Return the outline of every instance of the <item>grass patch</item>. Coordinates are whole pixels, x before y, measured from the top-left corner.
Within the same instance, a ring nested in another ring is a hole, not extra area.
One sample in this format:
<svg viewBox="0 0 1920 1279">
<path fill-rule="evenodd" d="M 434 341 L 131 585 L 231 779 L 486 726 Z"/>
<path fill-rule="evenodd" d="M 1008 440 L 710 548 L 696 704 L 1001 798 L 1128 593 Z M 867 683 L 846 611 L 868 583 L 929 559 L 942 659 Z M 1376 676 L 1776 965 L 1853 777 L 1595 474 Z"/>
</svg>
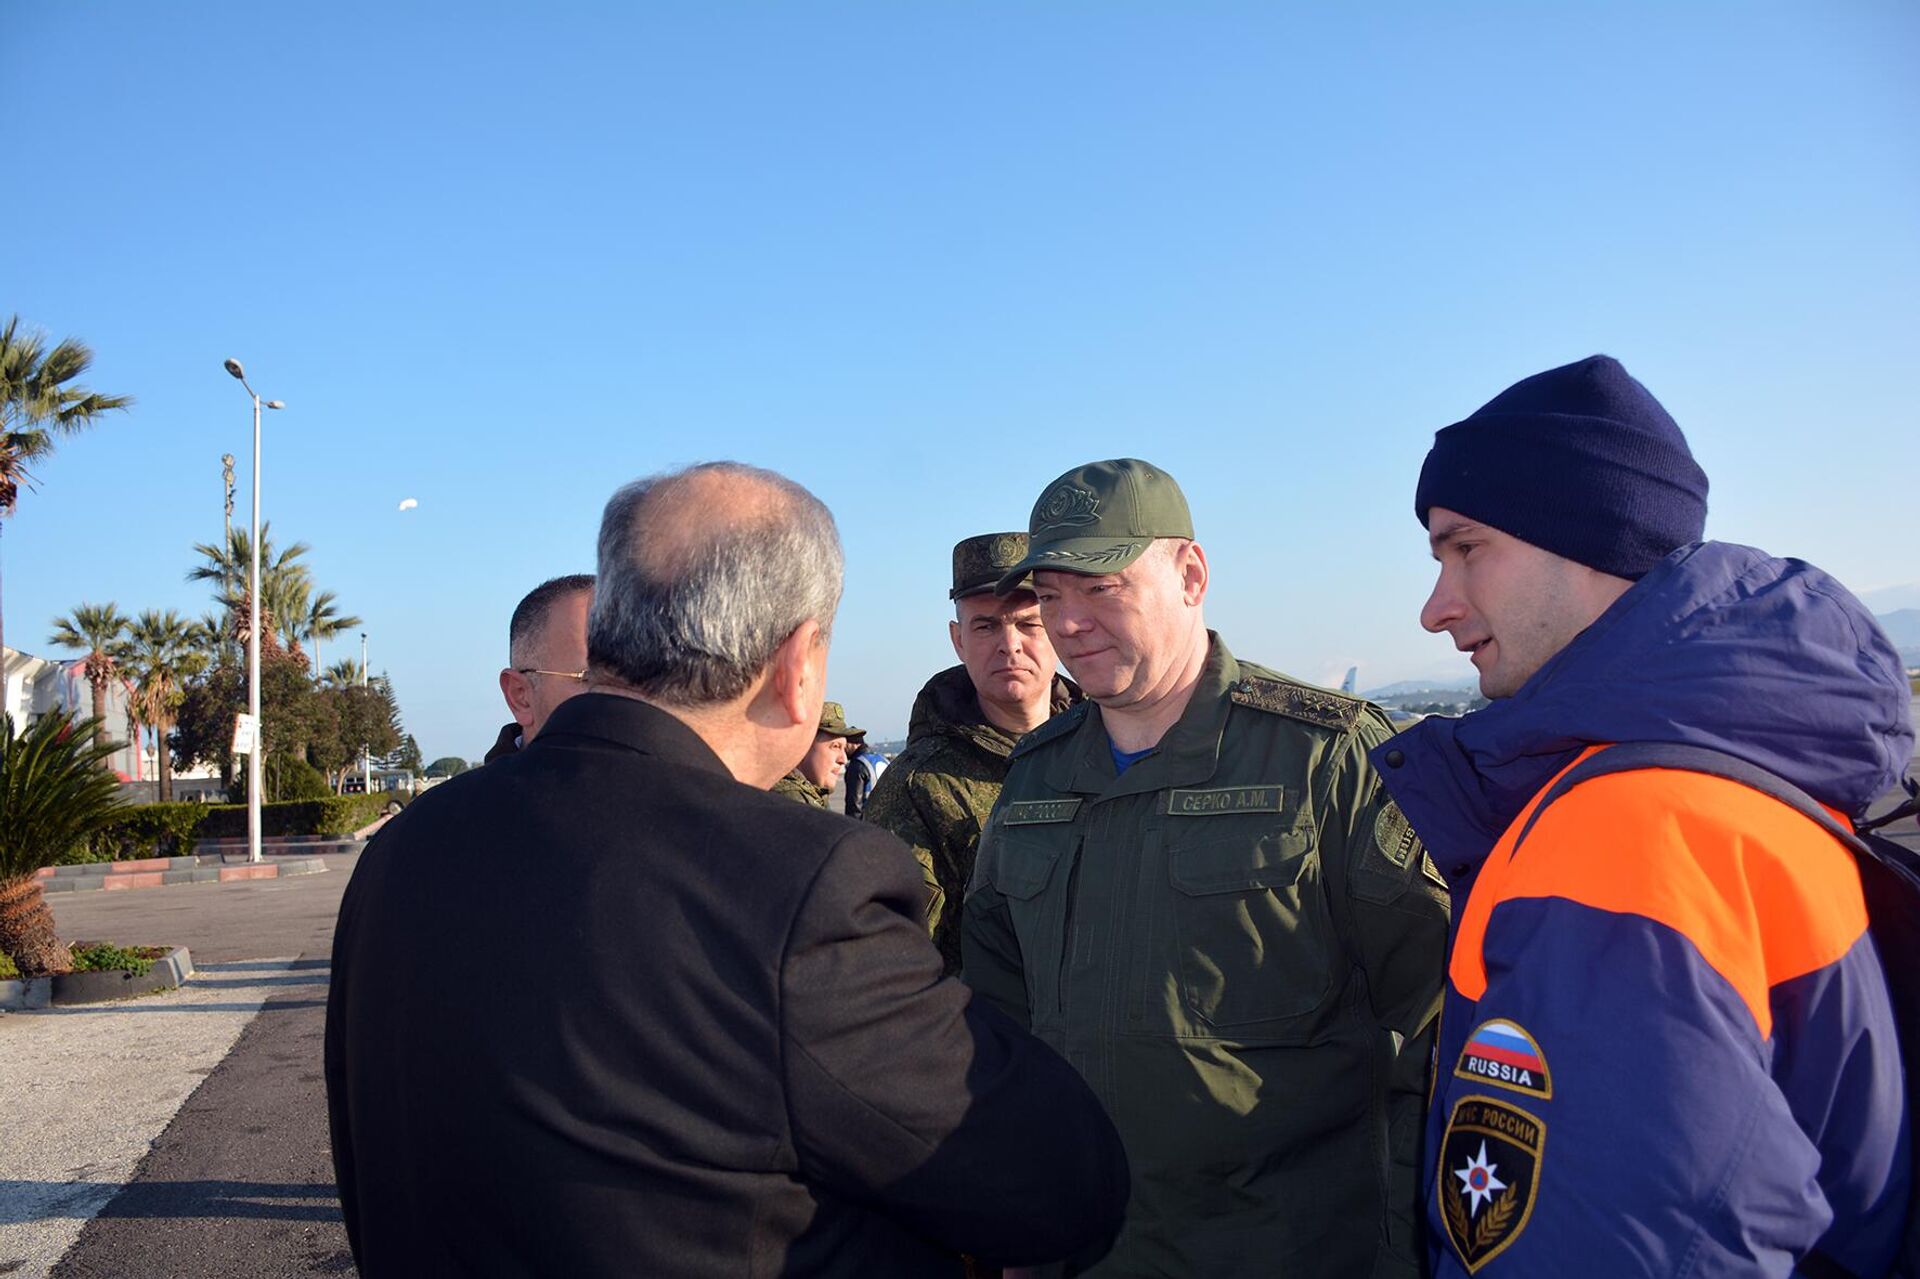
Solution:
<svg viewBox="0 0 1920 1279">
<path fill-rule="evenodd" d="M 71 946 L 73 972 L 99 971 L 125 971 L 136 977 L 145 976 L 157 961 L 168 953 L 165 947 L 123 947 L 104 942 L 82 942 Z"/>
</svg>

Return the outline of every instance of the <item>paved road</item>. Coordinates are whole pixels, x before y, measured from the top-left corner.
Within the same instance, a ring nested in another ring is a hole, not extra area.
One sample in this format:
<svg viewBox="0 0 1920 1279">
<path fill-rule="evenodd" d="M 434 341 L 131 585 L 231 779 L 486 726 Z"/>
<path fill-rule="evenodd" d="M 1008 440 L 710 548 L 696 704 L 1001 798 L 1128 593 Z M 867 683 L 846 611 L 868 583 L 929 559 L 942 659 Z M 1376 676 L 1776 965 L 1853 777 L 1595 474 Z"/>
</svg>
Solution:
<svg viewBox="0 0 1920 1279">
<path fill-rule="evenodd" d="M 31 1211 L 0 1213 L 0 1275 L 145 1279 L 267 1279 L 354 1274 L 338 1207 L 326 1127 L 320 1055 L 333 920 L 357 855 L 327 856 L 327 873 L 278 880 L 88 894 L 55 900 L 55 914 L 63 937 L 186 944 L 202 972 L 179 994 L 112 1006 L 122 1024 L 143 1017 L 181 1027 L 202 1062 L 152 1121 L 153 1107 L 75 1131 L 51 1121 L 32 1145 L 54 1171 L 12 1184 L 37 1190 L 49 1221 L 35 1222 Z M 59 1049 L 39 1041 L 53 1034 L 73 1052 L 91 1026 L 104 1026 L 111 1016 L 60 1009 L 0 1017 L 0 1061 L 31 1070 L 25 1055 L 49 1056 Z M 8 1222 L 25 1236 L 37 1226 L 54 1238 L 97 1206 L 61 1259 L 5 1249 Z M 126 1176 L 91 1149 L 136 1143 L 152 1146 Z M 89 1171 L 82 1191 L 61 1201 L 59 1176 Z M 243 1021 L 245 1028 L 220 1040 L 217 1016 Z M 0 1167 L 0 1188 L 20 1174 Z M 100 1189 L 115 1180 L 124 1183 L 109 1199 Z M 111 1092 L 112 1074 L 90 1088 Z M 0 1142 L 0 1162 L 15 1163 Z"/>
</svg>

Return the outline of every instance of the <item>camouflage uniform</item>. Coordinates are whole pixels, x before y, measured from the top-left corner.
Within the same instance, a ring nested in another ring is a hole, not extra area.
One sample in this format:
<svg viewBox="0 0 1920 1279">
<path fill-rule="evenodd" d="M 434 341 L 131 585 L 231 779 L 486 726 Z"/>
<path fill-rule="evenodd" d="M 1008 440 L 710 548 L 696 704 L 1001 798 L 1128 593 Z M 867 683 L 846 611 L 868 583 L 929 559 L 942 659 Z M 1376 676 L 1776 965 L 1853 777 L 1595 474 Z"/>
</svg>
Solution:
<svg viewBox="0 0 1920 1279">
<path fill-rule="evenodd" d="M 814 784 L 797 767 L 779 780 L 769 789 L 773 793 L 790 798 L 814 808 L 828 809 L 833 787 L 823 788 Z M 823 703 L 816 739 L 837 736 L 848 738 L 849 743 L 856 743 L 864 739 L 867 730 L 850 727 L 846 721 L 843 707 L 837 702 L 827 701 Z"/>
<path fill-rule="evenodd" d="M 932 677 L 921 691 L 912 709 L 907 746 L 886 769 L 868 801 L 866 820 L 889 831 L 913 849 L 929 888 L 928 925 L 949 973 L 958 971 L 960 959 L 960 903 L 972 871 L 979 837 L 999 793 L 1017 737 L 986 720 L 965 666 L 955 666 Z M 1059 714 L 1077 699 L 1077 690 L 1062 677 L 1054 677 L 1051 713 Z"/>
<path fill-rule="evenodd" d="M 796 769 L 777 781 L 770 789 L 772 793 L 784 796 L 819 809 L 828 809 L 831 789 L 818 787 Z"/>
</svg>

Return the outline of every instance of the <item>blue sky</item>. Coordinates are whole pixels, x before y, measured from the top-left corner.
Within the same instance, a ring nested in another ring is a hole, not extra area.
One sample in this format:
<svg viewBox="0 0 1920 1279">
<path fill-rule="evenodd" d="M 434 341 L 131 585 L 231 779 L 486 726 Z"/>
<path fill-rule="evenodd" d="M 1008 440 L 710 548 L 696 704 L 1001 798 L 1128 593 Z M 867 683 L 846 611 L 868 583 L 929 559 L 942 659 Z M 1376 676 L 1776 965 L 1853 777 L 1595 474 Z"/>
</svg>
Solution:
<svg viewBox="0 0 1920 1279">
<path fill-rule="evenodd" d="M 13 127 L 0 310 L 95 346 L 94 388 L 136 395 L 136 410 L 62 446 L 0 541 L 8 642 L 44 653 L 49 619 L 83 600 L 203 610 L 188 547 L 220 535 L 220 453 L 248 458 L 249 404 L 220 361 L 240 357 L 260 391 L 290 405 L 267 419 L 263 508 L 279 537 L 310 541 L 316 577 L 361 616 L 426 755 L 480 755 L 505 717 L 495 685 L 511 606 L 542 577 L 590 568 L 600 507 L 620 481 L 698 459 L 734 457 L 792 474 L 837 512 L 850 565 L 830 679 L 856 722 L 894 737 L 923 678 L 947 663 L 945 565 L 955 539 L 1022 524 L 1047 479 L 1093 457 L 1141 455 L 1182 481 L 1215 569 L 1209 616 L 1240 655 L 1319 681 L 1360 664 L 1362 686 L 1469 669 L 1415 621 L 1432 569 L 1409 503 L 1430 435 L 1524 375 L 1601 350 L 1619 356 L 1675 413 L 1714 484 L 1708 533 L 1819 562 L 1863 593 L 1920 581 L 1913 517 L 1920 307 L 1920 8 L 1910 4 L 815 4 L 141 4 L 12 0 L 0 9 L 0 100 Z"/>
</svg>

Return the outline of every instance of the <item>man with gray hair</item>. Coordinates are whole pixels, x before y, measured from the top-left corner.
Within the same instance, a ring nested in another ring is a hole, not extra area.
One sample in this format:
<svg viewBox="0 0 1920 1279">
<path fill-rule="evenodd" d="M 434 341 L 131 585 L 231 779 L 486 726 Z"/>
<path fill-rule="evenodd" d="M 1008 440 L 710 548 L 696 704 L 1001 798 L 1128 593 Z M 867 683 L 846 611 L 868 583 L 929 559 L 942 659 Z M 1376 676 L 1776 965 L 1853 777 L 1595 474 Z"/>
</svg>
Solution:
<svg viewBox="0 0 1920 1279">
<path fill-rule="evenodd" d="M 388 825 L 363 857 L 341 905 L 329 998 L 325 1069 L 337 1181 L 354 1256 L 367 1279 L 413 1274 L 960 1275 L 960 1252 L 1000 1265 L 1097 1261 L 1120 1228 L 1130 1178 L 1123 1147 L 1096 1099 L 1066 1062 L 941 972 L 922 922 L 924 888 L 908 849 L 880 830 L 768 794 L 813 742 L 822 706 L 829 635 L 842 584 L 842 553 L 831 515 L 808 491 L 773 473 L 719 462 L 634 483 L 610 500 L 601 529 L 586 692 L 560 705 L 528 749 L 435 788 Z M 440 957 L 470 952 L 477 938 L 514 951 L 477 981 L 449 977 Z"/>
</svg>

